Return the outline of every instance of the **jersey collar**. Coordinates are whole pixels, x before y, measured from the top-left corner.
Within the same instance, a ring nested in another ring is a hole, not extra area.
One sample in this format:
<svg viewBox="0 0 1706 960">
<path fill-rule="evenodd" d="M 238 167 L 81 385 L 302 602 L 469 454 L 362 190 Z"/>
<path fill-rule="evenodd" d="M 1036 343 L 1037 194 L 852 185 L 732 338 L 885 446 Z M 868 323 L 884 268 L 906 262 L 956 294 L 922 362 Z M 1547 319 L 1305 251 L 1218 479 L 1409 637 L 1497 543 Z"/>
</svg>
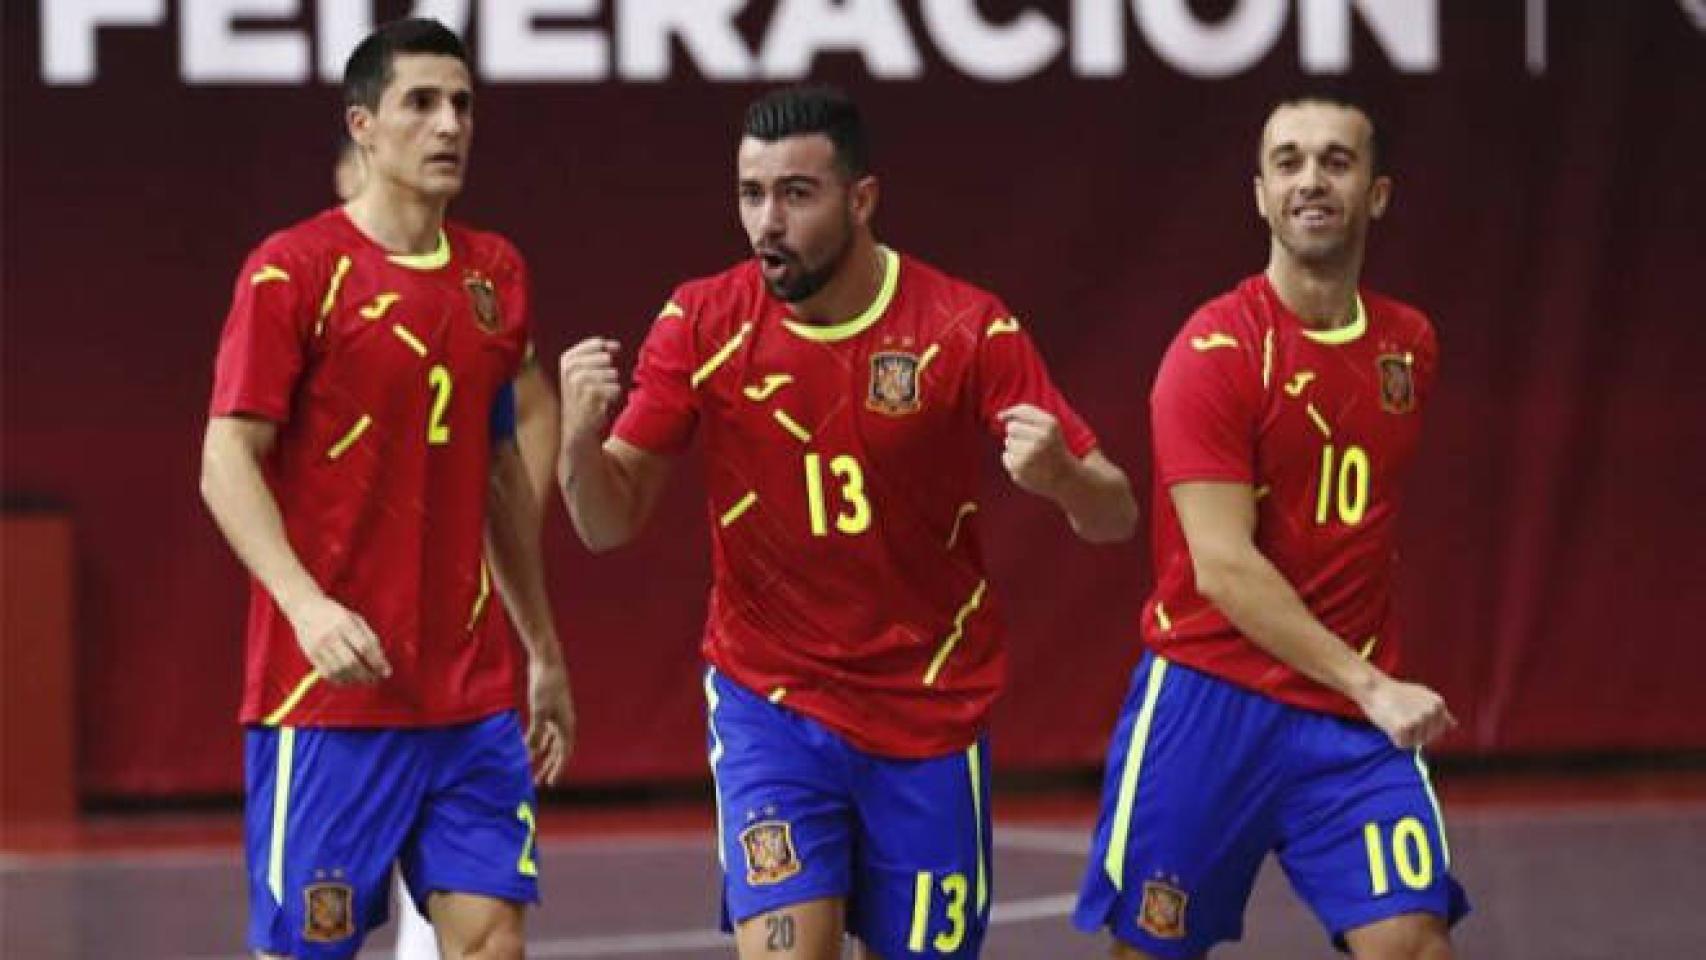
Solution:
<svg viewBox="0 0 1706 960">
<path fill-rule="evenodd" d="M 889 306 L 897 289 L 900 266 L 900 257 L 885 246 L 878 246 L 878 254 L 884 258 L 884 273 L 877 295 L 868 308 L 855 318 L 836 325 L 824 326 L 803 323 L 785 319 L 782 324 L 791 332 L 804 339 L 819 342 L 831 342 L 844 340 L 857 335 L 870 327 L 880 319 Z"/>
</svg>

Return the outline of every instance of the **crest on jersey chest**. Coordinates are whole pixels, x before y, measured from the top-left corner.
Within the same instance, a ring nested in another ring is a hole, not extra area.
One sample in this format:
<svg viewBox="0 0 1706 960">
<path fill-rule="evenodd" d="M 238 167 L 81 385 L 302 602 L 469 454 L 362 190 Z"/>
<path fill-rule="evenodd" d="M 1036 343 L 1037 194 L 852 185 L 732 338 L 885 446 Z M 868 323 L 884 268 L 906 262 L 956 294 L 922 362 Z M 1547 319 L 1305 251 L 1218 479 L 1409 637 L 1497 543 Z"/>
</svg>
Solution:
<svg viewBox="0 0 1706 960">
<path fill-rule="evenodd" d="M 871 371 L 866 406 L 870 410 L 890 416 L 899 416 L 915 413 L 922 408 L 919 377 L 921 362 L 920 356 L 907 352 L 886 350 L 873 353 L 870 358 Z"/>
<path fill-rule="evenodd" d="M 464 273 L 463 284 L 470 297 L 476 323 L 481 330 L 489 334 L 497 333 L 501 325 L 501 317 L 498 299 L 494 285 L 491 280 L 475 270 L 469 270 Z"/>
<path fill-rule="evenodd" d="M 1380 397 L 1382 409 L 1390 413 L 1399 414 L 1409 413 L 1415 409 L 1416 399 L 1413 366 L 1413 354 L 1407 352 L 1401 354 L 1395 353 L 1381 354 L 1376 359 L 1380 388 Z"/>
</svg>

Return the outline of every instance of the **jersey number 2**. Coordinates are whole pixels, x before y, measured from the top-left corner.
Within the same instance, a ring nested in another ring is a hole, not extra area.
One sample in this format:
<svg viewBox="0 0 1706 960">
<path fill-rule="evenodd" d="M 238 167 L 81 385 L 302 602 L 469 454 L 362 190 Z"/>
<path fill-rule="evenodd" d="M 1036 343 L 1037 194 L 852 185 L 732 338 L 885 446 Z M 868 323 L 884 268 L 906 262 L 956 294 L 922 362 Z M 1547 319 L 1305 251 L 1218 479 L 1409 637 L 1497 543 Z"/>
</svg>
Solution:
<svg viewBox="0 0 1706 960">
<path fill-rule="evenodd" d="M 445 421 L 452 393 L 453 383 L 450 371 L 441 364 L 436 364 L 429 369 L 429 387 L 433 395 L 431 412 L 428 420 L 427 439 L 429 445 L 443 445 L 448 443 L 450 438 L 450 427 Z"/>
</svg>

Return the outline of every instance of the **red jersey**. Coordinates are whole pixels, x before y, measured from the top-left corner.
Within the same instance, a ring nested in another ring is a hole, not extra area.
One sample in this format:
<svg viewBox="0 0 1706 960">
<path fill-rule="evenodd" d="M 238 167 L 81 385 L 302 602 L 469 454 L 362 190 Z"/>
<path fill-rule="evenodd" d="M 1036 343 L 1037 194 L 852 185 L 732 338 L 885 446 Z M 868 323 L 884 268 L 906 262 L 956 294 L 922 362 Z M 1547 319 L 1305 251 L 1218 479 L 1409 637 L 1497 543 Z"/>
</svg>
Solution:
<svg viewBox="0 0 1706 960">
<path fill-rule="evenodd" d="M 996 606 L 988 591 L 977 531 L 977 483 L 987 438 L 1005 435 L 996 413 L 1016 403 L 1030 403 L 1055 415 L 1072 452 L 1081 456 L 1094 447 L 1095 437 L 1053 386 L 1031 340 L 997 298 L 910 258 L 882 249 L 887 271 L 878 297 L 864 315 L 834 327 L 815 327 L 793 321 L 785 305 L 767 292 L 755 261 L 680 287 L 658 317 L 641 351 L 634 391 L 613 432 L 633 445 L 663 454 L 681 451 L 697 424 L 704 433 L 714 576 L 702 653 L 733 680 L 830 726 L 862 749 L 893 757 L 928 757 L 963 748 L 975 739 L 1004 681 L 1005 659 Z"/>
<path fill-rule="evenodd" d="M 1294 671 L 1243 637 L 1214 606 L 1195 591 L 1192 561 L 1167 489 L 1184 481 L 1231 481 L 1250 484 L 1257 494 L 1256 545 L 1287 579 L 1316 618 L 1384 671 L 1394 673 L 1400 658 L 1400 625 L 1392 610 L 1396 522 L 1404 478 L 1418 439 L 1422 407 L 1435 377 L 1437 347 L 1427 318 L 1410 306 L 1364 291 L 1352 325 L 1332 331 L 1312 331 L 1284 306 L 1265 277 L 1258 274 L 1195 312 L 1165 354 L 1152 394 L 1155 520 L 1153 543 L 1158 586 L 1143 612 L 1143 636 L 1153 650 L 1171 659 L 1297 706 L 1362 719 L 1351 701 Z"/>
<path fill-rule="evenodd" d="M 516 706 L 517 650 L 496 625 L 498 601 L 481 553 L 492 450 L 491 417 L 495 396 L 515 375 L 529 335 L 525 266 L 512 245 L 498 236 L 447 223 L 437 253 L 411 257 L 388 255 L 336 208 L 270 237 L 251 254 L 240 273 L 219 348 L 210 414 L 259 416 L 280 425 L 276 446 L 265 469 L 292 547 L 321 590 L 365 619 L 382 644 L 394 674 L 374 685 L 339 687 L 317 681 L 289 623 L 257 581 L 251 585 L 242 722 L 299 726 L 424 726 L 466 721 Z"/>
</svg>

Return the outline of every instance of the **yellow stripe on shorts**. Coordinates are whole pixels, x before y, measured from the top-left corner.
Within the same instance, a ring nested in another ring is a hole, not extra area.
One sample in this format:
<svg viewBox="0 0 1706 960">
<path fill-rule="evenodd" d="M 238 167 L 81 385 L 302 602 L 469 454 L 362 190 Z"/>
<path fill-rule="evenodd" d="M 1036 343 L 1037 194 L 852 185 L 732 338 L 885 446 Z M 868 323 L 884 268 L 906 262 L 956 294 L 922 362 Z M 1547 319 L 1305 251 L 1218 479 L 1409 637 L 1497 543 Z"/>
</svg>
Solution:
<svg viewBox="0 0 1706 960">
<path fill-rule="evenodd" d="M 1104 870 L 1117 891 L 1123 889 L 1124 864 L 1133 808 L 1145 751 L 1162 682 L 1169 664 L 1163 657 L 1155 656 L 1152 661 L 1143 699 L 1124 762 L 1114 819 L 1104 860 Z"/>
</svg>

